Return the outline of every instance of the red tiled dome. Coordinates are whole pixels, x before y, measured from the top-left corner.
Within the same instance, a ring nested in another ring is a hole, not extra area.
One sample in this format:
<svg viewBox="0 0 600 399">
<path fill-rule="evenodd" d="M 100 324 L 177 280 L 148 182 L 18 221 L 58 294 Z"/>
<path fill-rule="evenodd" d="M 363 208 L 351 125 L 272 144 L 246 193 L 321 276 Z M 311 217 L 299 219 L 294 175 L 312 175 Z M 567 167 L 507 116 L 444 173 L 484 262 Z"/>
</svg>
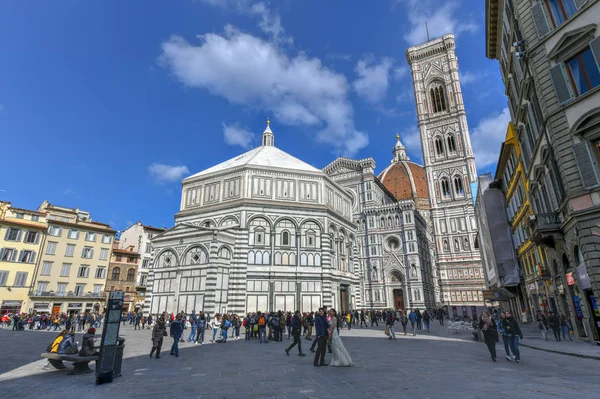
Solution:
<svg viewBox="0 0 600 399">
<path fill-rule="evenodd" d="M 386 188 L 389 191 L 394 195 L 397 200 L 414 199 L 418 198 L 425 199 L 429 198 L 425 171 L 423 167 L 410 161 L 398 161 L 393 163 L 380 173 L 378 178 Z"/>
</svg>

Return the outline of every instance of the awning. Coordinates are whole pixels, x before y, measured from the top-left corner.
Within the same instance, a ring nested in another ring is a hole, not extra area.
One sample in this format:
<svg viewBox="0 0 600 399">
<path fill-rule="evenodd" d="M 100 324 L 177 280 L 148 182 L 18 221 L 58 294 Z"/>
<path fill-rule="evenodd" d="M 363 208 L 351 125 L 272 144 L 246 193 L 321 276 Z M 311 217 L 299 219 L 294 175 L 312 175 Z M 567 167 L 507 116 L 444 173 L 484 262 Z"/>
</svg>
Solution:
<svg viewBox="0 0 600 399">
<path fill-rule="evenodd" d="M 498 288 L 490 290 L 484 290 L 483 292 L 484 300 L 489 301 L 507 301 L 511 299 L 516 298 L 516 295 L 506 289 L 501 287 L 502 288 Z"/>
</svg>

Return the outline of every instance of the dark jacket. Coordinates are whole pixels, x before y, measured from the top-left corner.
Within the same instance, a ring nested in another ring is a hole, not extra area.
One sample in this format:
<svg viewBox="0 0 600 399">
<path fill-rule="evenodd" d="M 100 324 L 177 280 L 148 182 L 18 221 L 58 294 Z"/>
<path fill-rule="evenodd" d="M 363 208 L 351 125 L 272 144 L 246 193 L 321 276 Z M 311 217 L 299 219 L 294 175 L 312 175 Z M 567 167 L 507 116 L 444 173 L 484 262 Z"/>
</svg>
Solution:
<svg viewBox="0 0 600 399">
<path fill-rule="evenodd" d="M 293 332 L 300 331 L 302 327 L 301 322 L 302 324 L 302 319 L 300 315 L 296 315 L 292 317 L 291 325 L 292 329 Z"/>
<path fill-rule="evenodd" d="M 326 317 L 316 316 L 315 319 L 316 336 L 324 336 L 328 335 L 327 329 L 328 327 L 328 323 Z"/>
<path fill-rule="evenodd" d="M 500 323 L 502 328 L 503 333 L 507 336 L 511 337 L 518 336 L 522 339 L 523 339 L 523 335 L 520 329 L 520 327 L 517 321 L 513 317 L 502 319 Z"/>
<path fill-rule="evenodd" d="M 152 341 L 154 346 L 156 346 L 163 338 L 163 337 L 167 335 L 166 331 L 166 327 L 164 323 L 156 323 L 153 328 L 152 333 Z"/>
<path fill-rule="evenodd" d="M 94 341 L 95 335 L 86 333 L 83 337 L 82 346 L 80 351 L 79 352 L 79 356 L 93 356 L 98 354 L 98 353 L 95 349 L 94 345 Z"/>
<path fill-rule="evenodd" d="M 170 325 L 170 335 L 173 336 L 181 336 L 184 330 L 184 328 L 183 321 L 175 319 Z"/>
</svg>

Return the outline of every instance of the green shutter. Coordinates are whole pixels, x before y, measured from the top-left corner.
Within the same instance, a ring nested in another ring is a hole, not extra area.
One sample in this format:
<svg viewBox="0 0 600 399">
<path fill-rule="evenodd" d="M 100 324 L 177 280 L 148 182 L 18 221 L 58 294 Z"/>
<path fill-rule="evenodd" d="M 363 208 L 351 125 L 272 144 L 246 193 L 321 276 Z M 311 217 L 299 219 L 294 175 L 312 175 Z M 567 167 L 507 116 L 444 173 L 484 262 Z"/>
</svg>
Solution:
<svg viewBox="0 0 600 399">
<path fill-rule="evenodd" d="M 599 70 L 600 70 L 600 35 L 590 42 L 590 48 L 592 53 L 594 57 Z"/>
<path fill-rule="evenodd" d="M 554 86 L 558 99 L 561 104 L 566 102 L 571 99 L 571 93 L 568 86 L 568 82 L 564 72 L 562 64 L 558 64 L 550 68 L 550 73 Z"/>
<path fill-rule="evenodd" d="M 597 186 L 599 182 L 595 163 L 590 152 L 587 142 L 581 142 L 573 145 L 573 150 L 580 175 L 584 188 L 591 188 Z"/>
<path fill-rule="evenodd" d="M 588 2 L 588 0 L 574 0 L 575 6 L 576 4 L 577 9 L 580 9 L 584 4 Z"/>
<path fill-rule="evenodd" d="M 538 2 L 532 6 L 532 13 L 533 19 L 538 35 L 540 38 L 546 35 L 550 31 L 550 27 L 547 19 L 543 4 L 540 2 Z"/>
</svg>

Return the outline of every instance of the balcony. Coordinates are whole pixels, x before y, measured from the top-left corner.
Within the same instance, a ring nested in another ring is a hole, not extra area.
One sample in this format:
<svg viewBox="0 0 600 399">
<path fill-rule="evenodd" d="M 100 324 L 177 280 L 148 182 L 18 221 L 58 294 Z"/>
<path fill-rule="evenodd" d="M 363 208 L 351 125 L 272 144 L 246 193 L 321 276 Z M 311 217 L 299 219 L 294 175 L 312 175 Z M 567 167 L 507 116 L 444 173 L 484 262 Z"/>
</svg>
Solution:
<svg viewBox="0 0 600 399">
<path fill-rule="evenodd" d="M 89 292 L 81 294 L 77 294 L 73 291 L 65 292 L 43 291 L 41 292 L 37 291 L 33 291 L 28 294 L 32 298 L 41 298 L 72 299 L 77 298 L 100 299 L 105 299 L 106 297 L 105 292 L 103 291 L 97 293 Z"/>
<path fill-rule="evenodd" d="M 552 213 L 547 213 L 534 215 L 530 216 L 529 222 L 532 234 L 533 241 L 538 245 L 542 245 L 551 248 L 555 248 L 555 241 L 562 236 L 562 232 L 560 228 L 561 222 L 560 214 L 554 212 Z"/>
</svg>

